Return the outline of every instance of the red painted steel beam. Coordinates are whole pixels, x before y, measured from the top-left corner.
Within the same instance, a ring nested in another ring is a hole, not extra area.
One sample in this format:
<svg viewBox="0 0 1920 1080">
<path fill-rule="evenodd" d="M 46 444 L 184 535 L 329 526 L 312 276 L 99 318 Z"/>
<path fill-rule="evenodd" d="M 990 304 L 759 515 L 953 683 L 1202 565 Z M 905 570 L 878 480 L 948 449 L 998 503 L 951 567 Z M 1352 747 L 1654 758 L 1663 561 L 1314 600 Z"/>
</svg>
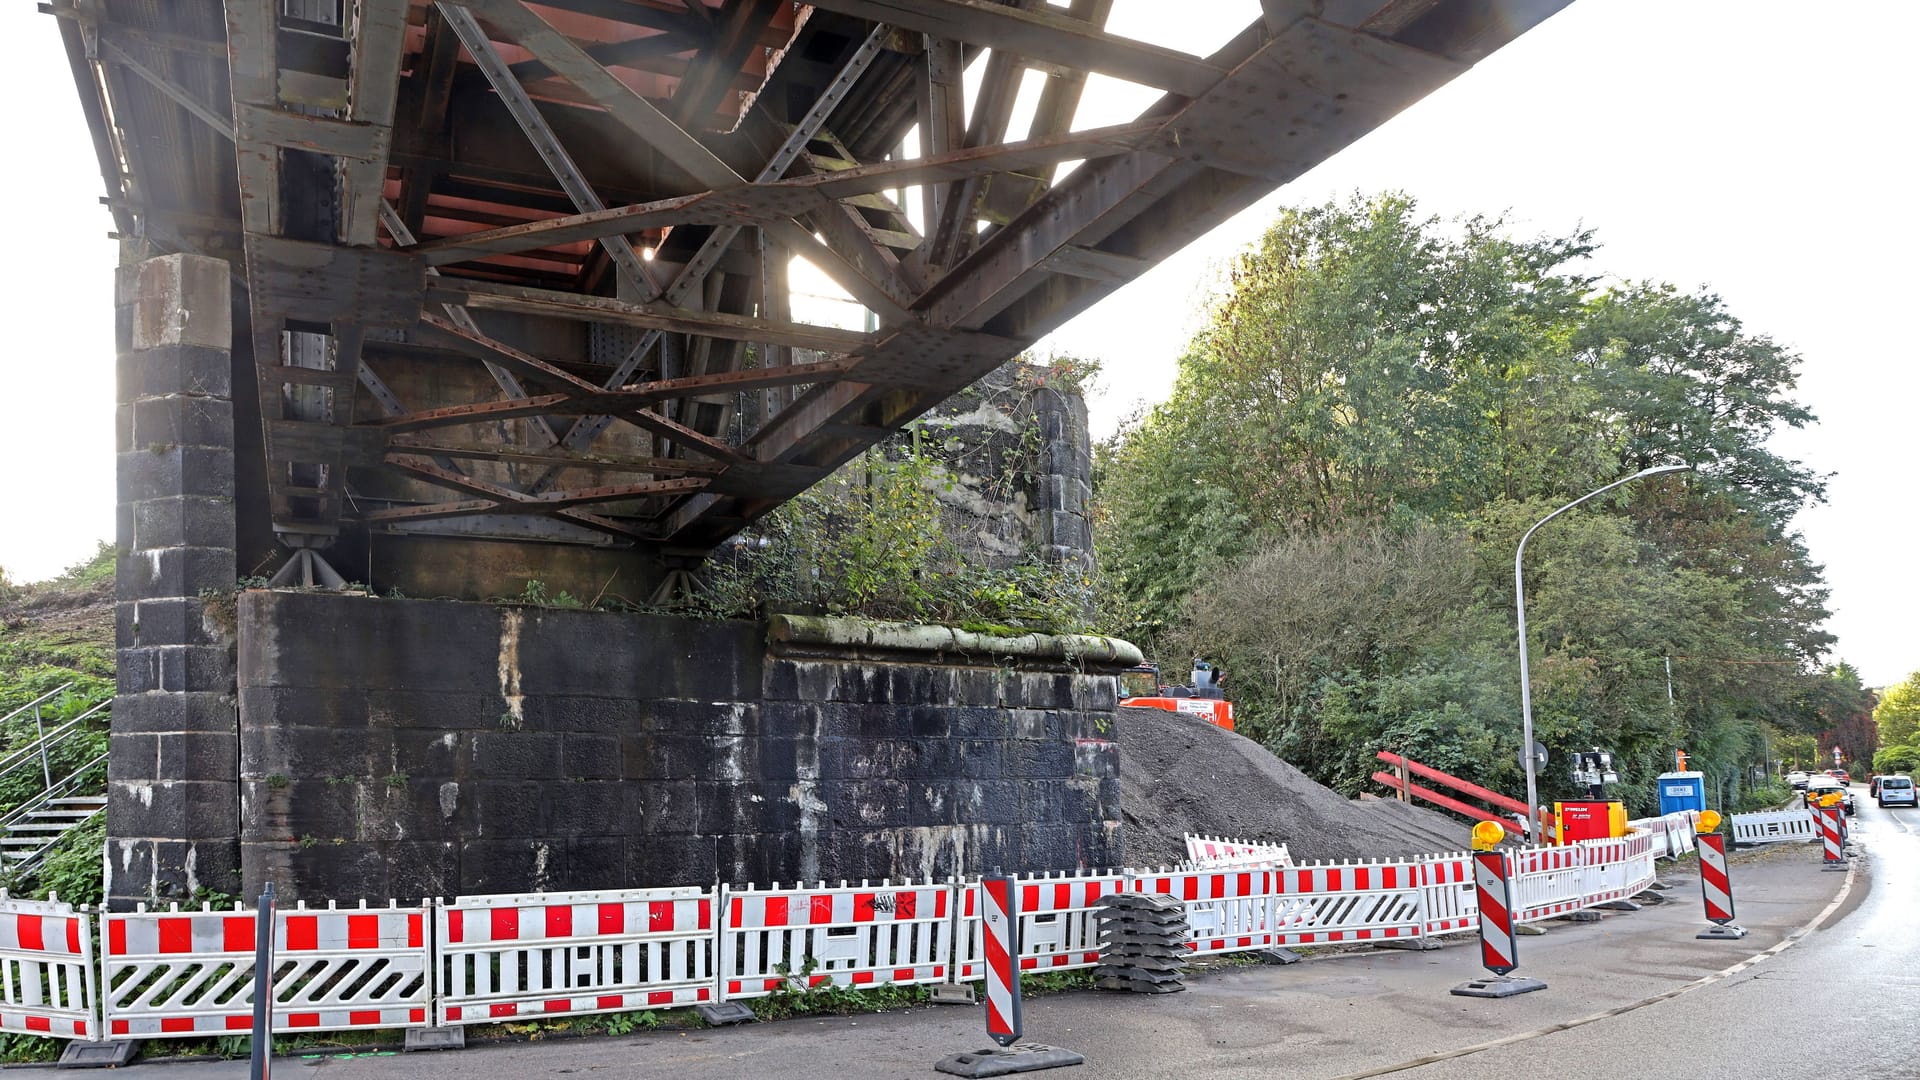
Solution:
<svg viewBox="0 0 1920 1080">
<path fill-rule="evenodd" d="M 1480 820 L 1492 821 L 1502 826 L 1506 831 L 1523 836 L 1525 831 L 1515 822 L 1491 811 L 1465 803 L 1409 781 L 1405 787 L 1407 793 L 1457 813 Z M 1401 781 L 1390 773 L 1376 772 L 1371 779 L 1396 790 L 1401 790 Z"/>
<path fill-rule="evenodd" d="M 1528 813 L 1526 803 L 1503 795 L 1389 751 L 1381 751 L 1376 756 L 1378 760 L 1395 765 L 1404 764 L 1409 771 L 1424 778 L 1441 782 L 1461 792 L 1515 813 Z"/>
</svg>

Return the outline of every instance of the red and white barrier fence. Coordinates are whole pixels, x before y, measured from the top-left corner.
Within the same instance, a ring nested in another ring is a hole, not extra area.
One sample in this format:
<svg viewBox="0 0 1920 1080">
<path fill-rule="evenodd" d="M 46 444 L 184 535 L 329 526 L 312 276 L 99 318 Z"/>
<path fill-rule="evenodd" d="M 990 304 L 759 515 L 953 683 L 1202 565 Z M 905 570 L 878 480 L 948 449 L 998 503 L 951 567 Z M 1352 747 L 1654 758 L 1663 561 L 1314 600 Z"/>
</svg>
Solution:
<svg viewBox="0 0 1920 1080">
<path fill-rule="evenodd" d="M 106 915 L 101 999 L 107 1038 L 242 1032 L 251 1030 L 257 912 L 248 909 L 183 911 L 177 908 Z M 277 965 L 273 1022 L 274 1032 L 426 1027 L 432 998 L 424 907 L 308 909 L 303 905 L 277 911 L 273 928 Z"/>
<path fill-rule="evenodd" d="M 94 1039 L 100 1036 L 96 1016 L 96 990 L 91 915 L 56 901 L 15 900 L 0 891 L 0 1031 L 68 1038 Z"/>
<path fill-rule="evenodd" d="M 1418 937 L 1426 932 L 1427 920 L 1419 860 L 1398 862 L 1346 863 L 1298 867 L 1274 871 L 1273 906 L 1278 945 L 1288 946 L 1354 942 Z"/>
<path fill-rule="evenodd" d="M 1185 839 L 1189 866 L 1194 869 L 1242 868 L 1272 869 L 1291 865 L 1293 861 L 1286 845 L 1186 834 Z"/>
<path fill-rule="evenodd" d="M 692 1005 L 716 1000 L 713 959 L 715 944 L 714 893 L 710 886 L 646 890 L 467 897 L 438 905 L 435 922 L 434 1015 L 436 1026 L 454 1026 L 513 1018 L 563 1016 Z"/>
<path fill-rule="evenodd" d="M 984 978 L 987 955 L 980 883 L 957 881 L 780 889 L 706 887 L 467 897 L 416 907 L 279 910 L 273 929 L 281 973 L 275 988 L 274 1025 L 277 1032 L 463 1025 L 503 1020 L 690 1006 L 830 985 L 851 987 L 967 982 Z M 1284 846 L 1195 838 L 1191 854 L 1232 865 L 1171 870 L 1041 875 L 1014 879 L 1019 971 L 1086 969 L 1099 961 L 1097 909 L 1120 892 L 1170 893 L 1186 905 L 1192 951 L 1204 955 L 1286 946 L 1420 938 L 1474 930 L 1479 924 L 1471 858 L 1462 852 L 1382 862 L 1287 864 Z M 91 915 L 66 905 L 0 898 L 0 1029 L 69 1038 L 130 1038 L 246 1031 L 250 1026 L 255 915 L 251 910 L 147 911 L 101 916 L 104 945 L 96 970 Z M 1512 913 L 1517 922 L 1545 918 L 1634 894 L 1651 882 L 1655 853 L 1693 844 L 1690 818 L 1624 837 L 1512 852 Z"/>
<path fill-rule="evenodd" d="M 1105 897 L 1126 890 L 1127 876 L 1116 874 L 1057 874 L 1015 878 L 1014 883 L 1019 890 L 1018 919 L 1019 967 L 1024 971 L 1070 970 L 1092 966 L 1099 960 L 1096 911 Z M 956 886 L 958 917 L 953 982 L 973 981 L 984 977 L 985 952 L 982 921 L 984 910 L 977 882 Z"/>
<path fill-rule="evenodd" d="M 1474 930 L 1478 924 L 1478 906 L 1471 857 L 1466 852 L 1425 857 L 1419 863 L 1420 900 L 1422 912 L 1422 936 L 1436 936 Z"/>
<path fill-rule="evenodd" d="M 828 984 L 843 986 L 914 985 L 945 981 L 952 960 L 951 887 L 931 882 L 912 884 L 828 888 L 824 883 L 812 889 L 728 890 L 722 894 L 725 919 L 720 935 L 719 970 L 722 994 L 729 1000 L 757 997 L 785 989 L 807 989 Z"/>
</svg>

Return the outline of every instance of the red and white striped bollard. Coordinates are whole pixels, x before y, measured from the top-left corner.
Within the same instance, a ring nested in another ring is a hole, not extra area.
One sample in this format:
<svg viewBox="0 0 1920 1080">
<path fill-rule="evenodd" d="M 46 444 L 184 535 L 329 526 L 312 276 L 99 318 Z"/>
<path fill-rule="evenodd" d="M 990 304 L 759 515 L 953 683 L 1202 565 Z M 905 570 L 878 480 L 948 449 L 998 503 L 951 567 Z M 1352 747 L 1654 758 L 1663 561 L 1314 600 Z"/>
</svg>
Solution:
<svg viewBox="0 0 1920 1080">
<path fill-rule="evenodd" d="M 1699 858 L 1703 899 L 1707 920 L 1717 925 L 1695 936 L 1699 939 L 1733 940 L 1745 937 L 1748 930 L 1735 924 L 1733 896 L 1725 849 L 1725 837 L 1716 832 L 1696 835 L 1696 846 Z"/>
<path fill-rule="evenodd" d="M 1512 912 L 1509 857 L 1504 851 L 1480 851 L 1472 854 L 1478 904 L 1482 962 L 1494 977 L 1477 979 L 1453 988 L 1451 995 L 1500 998 L 1547 988 L 1543 981 L 1530 978 L 1515 978 L 1508 974 L 1517 967 L 1517 943 Z"/>
<path fill-rule="evenodd" d="M 1840 815 L 1840 807 L 1821 807 L 1818 812 L 1824 847 L 1822 870 L 1827 871 L 1845 871 L 1847 867 Z"/>
<path fill-rule="evenodd" d="M 987 1032 L 999 1047 L 950 1056 L 936 1063 L 936 1071 L 964 1077 L 982 1077 L 1082 1064 L 1085 1058 L 1076 1052 L 1021 1040 L 1019 889 L 1013 877 L 997 873 L 983 877 L 978 888 L 982 914 L 983 951 L 985 962 Z"/>
</svg>

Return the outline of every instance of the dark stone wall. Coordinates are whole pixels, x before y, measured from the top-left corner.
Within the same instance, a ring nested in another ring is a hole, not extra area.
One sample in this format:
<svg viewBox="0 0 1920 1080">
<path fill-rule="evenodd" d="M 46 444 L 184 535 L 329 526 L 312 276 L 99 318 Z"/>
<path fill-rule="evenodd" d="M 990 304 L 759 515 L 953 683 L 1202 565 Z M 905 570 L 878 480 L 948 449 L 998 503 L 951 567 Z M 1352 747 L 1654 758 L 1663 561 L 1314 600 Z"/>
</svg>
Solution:
<svg viewBox="0 0 1920 1080">
<path fill-rule="evenodd" d="M 1114 670 L 1064 658 L 925 646 L 910 633 L 873 641 L 822 642 L 753 623 L 255 589 L 239 597 L 241 843 L 248 892 L 270 878 L 291 898 L 411 897 L 468 893 L 975 873 L 987 869 L 1058 870 L 1121 862 Z"/>
<path fill-rule="evenodd" d="M 117 284 L 117 518 L 116 615 L 117 688 L 111 718 L 106 889 L 110 903 L 123 907 L 139 900 L 188 897 L 200 889 L 231 893 L 238 888 L 237 746 L 232 625 L 207 597 L 230 589 L 236 573 L 229 268 L 223 260 L 172 254 L 119 268 Z"/>
<path fill-rule="evenodd" d="M 949 482 L 936 489 L 947 528 L 970 558 L 1003 567 L 1034 559 L 1089 574 L 1094 565 L 1091 525 L 1091 447 L 1085 398 L 1076 385 L 1047 368 L 1017 360 L 1007 363 L 929 411 L 919 422 L 921 449 L 940 462 Z M 909 432 L 894 438 L 902 447 L 915 436 Z"/>
</svg>

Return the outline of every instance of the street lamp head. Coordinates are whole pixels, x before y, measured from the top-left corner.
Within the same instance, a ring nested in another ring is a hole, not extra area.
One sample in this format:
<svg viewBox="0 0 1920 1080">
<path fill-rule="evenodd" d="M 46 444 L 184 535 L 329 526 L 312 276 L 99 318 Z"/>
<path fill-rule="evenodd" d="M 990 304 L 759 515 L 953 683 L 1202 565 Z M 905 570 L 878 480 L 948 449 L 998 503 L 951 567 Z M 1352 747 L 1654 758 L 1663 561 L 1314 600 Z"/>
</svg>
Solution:
<svg viewBox="0 0 1920 1080">
<path fill-rule="evenodd" d="M 1694 466 L 1687 464 L 1673 464 L 1669 465 L 1656 466 L 1643 470 L 1626 479 L 1631 480 L 1662 474 L 1681 471 L 1692 471 Z"/>
</svg>

